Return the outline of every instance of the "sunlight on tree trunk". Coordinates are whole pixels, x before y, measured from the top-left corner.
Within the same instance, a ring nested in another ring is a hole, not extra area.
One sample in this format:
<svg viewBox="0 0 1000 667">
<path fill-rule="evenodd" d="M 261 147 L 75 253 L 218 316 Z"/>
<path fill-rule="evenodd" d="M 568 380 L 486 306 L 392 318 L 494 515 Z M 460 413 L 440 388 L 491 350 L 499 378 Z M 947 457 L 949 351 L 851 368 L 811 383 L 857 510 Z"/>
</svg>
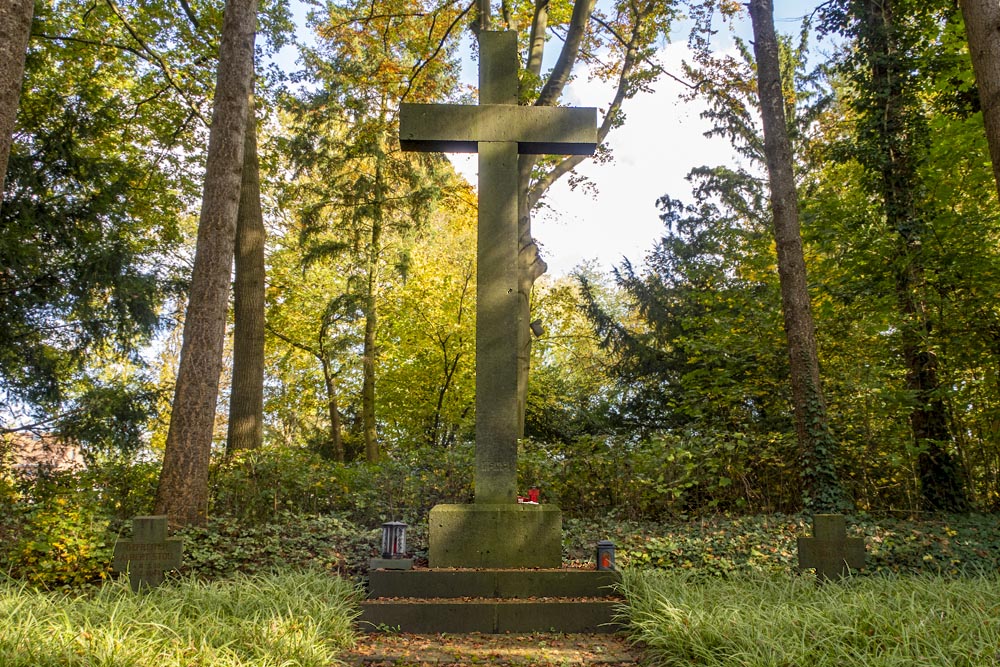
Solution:
<svg viewBox="0 0 1000 667">
<path fill-rule="evenodd" d="M 33 0 L 3 0 L 0 4 L 0 207 L 2 202 L 5 180 L 13 133 L 22 84 L 26 55 L 33 15 L 34 5 Z"/>
<path fill-rule="evenodd" d="M 206 520 L 209 466 L 226 327 L 226 318 L 240 193 L 244 142 L 254 71 L 254 47 L 257 0 L 229 0 L 225 7 L 219 53 L 218 71 L 194 266 L 185 320 L 182 348 L 162 470 L 156 495 L 155 510 L 157 514 L 167 514 L 174 525 L 203 525 Z"/>
<path fill-rule="evenodd" d="M 226 453 L 228 457 L 240 449 L 259 449 L 263 443 L 264 320 L 265 314 L 265 231 L 261 209 L 256 127 L 253 104 L 251 99 L 245 135 L 242 182 L 236 232 L 235 253 L 233 361 Z"/>
</svg>

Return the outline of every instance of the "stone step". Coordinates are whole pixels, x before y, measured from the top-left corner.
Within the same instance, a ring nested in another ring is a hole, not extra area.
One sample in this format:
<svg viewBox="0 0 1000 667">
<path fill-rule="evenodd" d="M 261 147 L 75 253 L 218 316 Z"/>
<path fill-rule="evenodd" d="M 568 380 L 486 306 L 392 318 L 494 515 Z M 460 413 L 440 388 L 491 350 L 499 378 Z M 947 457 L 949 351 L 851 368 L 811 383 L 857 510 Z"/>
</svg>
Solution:
<svg viewBox="0 0 1000 667">
<path fill-rule="evenodd" d="M 356 625 L 363 632 L 401 632 L 415 634 L 463 633 L 509 633 L 518 634 L 538 632 L 581 633 L 612 633 L 622 629 L 615 619 L 617 609 L 622 601 L 611 599 L 542 599 L 533 600 L 471 599 L 459 601 L 452 599 L 375 599 L 361 602 L 362 613 Z"/>
<path fill-rule="evenodd" d="M 370 598 L 531 598 L 544 597 L 595 598 L 616 596 L 614 588 L 621 580 L 619 572 L 575 569 L 509 570 L 492 569 L 482 570 L 438 569 L 417 570 L 371 570 L 369 574 Z"/>
</svg>

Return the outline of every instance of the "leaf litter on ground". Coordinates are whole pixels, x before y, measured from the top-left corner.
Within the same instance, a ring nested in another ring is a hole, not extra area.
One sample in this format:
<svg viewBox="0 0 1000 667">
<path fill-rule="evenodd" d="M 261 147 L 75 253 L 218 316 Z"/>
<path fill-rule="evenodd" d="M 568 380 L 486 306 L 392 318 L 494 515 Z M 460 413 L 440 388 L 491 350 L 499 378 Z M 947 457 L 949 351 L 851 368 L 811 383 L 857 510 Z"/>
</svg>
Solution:
<svg viewBox="0 0 1000 667">
<path fill-rule="evenodd" d="M 486 665 L 505 667 L 557 667 L 583 665 L 597 665 L 605 667 L 632 667 L 640 664 L 640 652 L 628 643 L 624 636 L 608 634 L 555 634 L 549 633 L 488 635 L 479 633 L 461 634 L 415 635 L 401 634 L 372 634 L 359 636 L 356 645 L 341 657 L 347 664 L 368 667 L 393 666 L 397 667 Z"/>
</svg>

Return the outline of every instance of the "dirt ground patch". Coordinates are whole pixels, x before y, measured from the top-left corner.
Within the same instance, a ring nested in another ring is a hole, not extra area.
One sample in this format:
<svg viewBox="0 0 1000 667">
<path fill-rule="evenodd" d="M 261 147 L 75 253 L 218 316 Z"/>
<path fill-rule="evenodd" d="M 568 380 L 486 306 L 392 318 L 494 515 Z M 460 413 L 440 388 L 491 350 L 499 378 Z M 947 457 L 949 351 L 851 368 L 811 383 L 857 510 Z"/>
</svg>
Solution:
<svg viewBox="0 0 1000 667">
<path fill-rule="evenodd" d="M 510 667 L 574 667 L 580 665 L 595 665 L 603 667 L 633 667 L 641 665 L 641 650 L 628 644 L 623 636 L 603 634 L 598 635 L 537 633 L 524 635 L 497 635 L 475 634 L 449 635 L 376 634 L 362 635 L 354 649 L 340 657 L 349 665 L 371 667 L 460 667 L 472 665 L 484 665 Z"/>
</svg>

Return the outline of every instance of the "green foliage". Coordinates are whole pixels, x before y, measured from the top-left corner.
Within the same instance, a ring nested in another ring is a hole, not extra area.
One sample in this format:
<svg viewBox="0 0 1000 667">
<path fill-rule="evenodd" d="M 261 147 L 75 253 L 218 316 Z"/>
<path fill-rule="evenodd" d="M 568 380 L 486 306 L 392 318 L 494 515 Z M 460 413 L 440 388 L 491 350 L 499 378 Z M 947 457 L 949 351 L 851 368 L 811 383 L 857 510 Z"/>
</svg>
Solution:
<svg viewBox="0 0 1000 667">
<path fill-rule="evenodd" d="M 99 513 L 93 502 L 84 495 L 73 496 L 57 493 L 29 506 L 20 508 L 23 513 L 17 531 L 17 539 L 9 545 L 3 559 L 12 575 L 22 578 L 32 585 L 47 589 L 63 588 L 68 589 L 99 583 L 109 576 L 112 538 L 108 532 L 109 521 Z"/>
<path fill-rule="evenodd" d="M 274 517 L 270 522 L 247 525 L 233 518 L 212 518 L 205 528 L 186 528 L 175 534 L 184 538 L 185 551 L 181 574 L 191 574 L 203 580 L 215 580 L 229 578 L 236 574 L 261 575 L 273 571 L 306 568 L 331 574 L 358 574 L 367 571 L 368 561 L 379 544 L 378 525 L 361 527 L 338 515 L 310 515 L 285 512 Z"/>
<path fill-rule="evenodd" d="M 359 523 L 373 525 L 403 516 L 419 518 L 438 502 L 465 502 L 471 499 L 472 448 L 467 443 L 444 449 L 424 448 L 394 453 L 378 464 L 356 463 L 343 464 L 326 460 L 318 454 L 302 448 L 267 448 L 257 451 L 240 452 L 229 461 L 219 463 L 212 472 L 212 514 L 240 520 L 244 527 L 272 521 L 287 512 L 295 514 L 340 513 Z"/>
<path fill-rule="evenodd" d="M 631 607 L 626 612 L 635 639 L 644 643 L 648 655 L 659 665 L 749 666 L 774 665 L 813 665 L 821 667 L 886 667 L 898 665 L 960 665 L 964 667 L 984 667 L 995 663 L 1000 627 L 995 621 L 1000 583 L 996 573 L 952 581 L 935 577 L 879 577 L 849 580 L 845 585 L 816 586 L 812 579 L 781 576 L 705 579 L 684 573 L 656 573 L 627 571 L 623 587 Z"/>
<path fill-rule="evenodd" d="M 55 472 L 41 468 L 29 473 L 14 474 L 6 472 L 0 476 L 0 501 L 10 510 L 0 514 L 0 537 L 4 546 L 0 550 L 0 569 L 35 586 L 48 589 L 73 589 L 101 583 L 109 576 L 115 534 L 133 516 L 151 514 L 160 465 L 154 462 L 139 462 L 120 455 L 111 457 L 91 457 L 85 469 L 73 472 Z"/>
<path fill-rule="evenodd" d="M 95 503 L 99 508 L 100 513 L 111 521 L 112 528 L 121 528 L 126 521 L 137 515 L 142 516 L 152 514 L 156 488 L 159 478 L 161 464 L 157 461 L 138 461 L 123 455 L 110 456 L 91 457 L 87 468 L 79 473 L 75 485 L 80 489 L 93 489 L 99 491 Z"/>
<path fill-rule="evenodd" d="M 347 581 L 318 572 L 288 572 L 250 578 L 236 577 L 223 582 L 205 583 L 190 579 L 176 580 L 140 596 L 133 594 L 125 581 L 106 585 L 89 596 L 36 593 L 7 580 L 0 581 L 0 661 L 6 667 L 81 667 L 100 664 L 127 667 L 211 665 L 215 667 L 275 667 L 293 664 L 305 667 L 325 667 L 336 662 L 337 655 L 354 640 L 351 624 L 356 615 L 357 590 Z"/>
<path fill-rule="evenodd" d="M 575 514 L 613 512 L 633 518 L 655 519 L 685 514 L 699 514 L 723 511 L 742 512 L 772 511 L 798 507 L 798 488 L 795 484 L 794 435 L 760 436 L 735 432 L 705 433 L 661 433 L 633 442 L 623 437 L 583 436 L 569 442 L 546 445 L 530 442 L 524 444 L 520 459 L 521 488 L 539 485 L 546 499 Z"/>
<path fill-rule="evenodd" d="M 721 515 L 663 521 L 635 521 L 619 517 L 599 519 L 579 517 L 564 520 L 566 557 L 572 561 L 592 562 L 594 545 L 598 539 L 610 539 L 618 545 L 620 562 L 633 569 L 659 569 L 671 572 L 689 572 L 706 577 L 726 576 L 735 578 L 794 574 L 797 568 L 797 537 L 811 535 L 811 522 L 807 516 L 774 514 L 751 516 Z M 1000 530 L 993 515 L 953 515 L 921 520 L 862 516 L 849 518 L 848 534 L 865 539 L 867 551 L 866 564 L 859 576 L 908 575 L 930 574 L 945 577 L 963 577 L 996 570 L 1000 565 Z"/>
</svg>

